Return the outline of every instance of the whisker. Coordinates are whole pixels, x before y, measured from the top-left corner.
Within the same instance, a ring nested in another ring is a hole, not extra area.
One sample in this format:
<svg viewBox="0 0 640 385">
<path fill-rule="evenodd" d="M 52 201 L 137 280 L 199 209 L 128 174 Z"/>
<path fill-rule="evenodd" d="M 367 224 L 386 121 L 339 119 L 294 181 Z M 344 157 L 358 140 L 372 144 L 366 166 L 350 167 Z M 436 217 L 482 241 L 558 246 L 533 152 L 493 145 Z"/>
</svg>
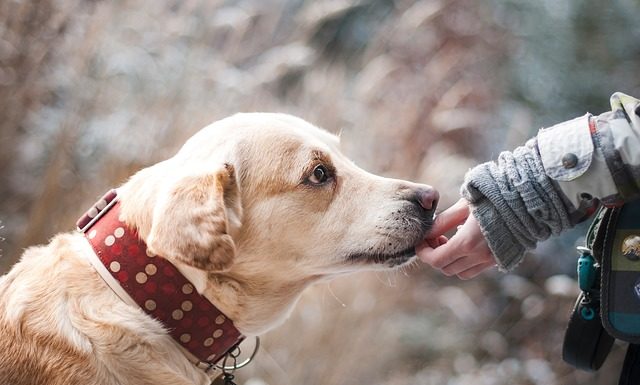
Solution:
<svg viewBox="0 0 640 385">
<path fill-rule="evenodd" d="M 341 307 L 345 308 L 348 306 L 343 302 L 341 301 L 333 291 L 331 287 L 331 282 L 328 282 L 327 285 L 328 290 L 333 297 L 341 306 Z"/>
</svg>

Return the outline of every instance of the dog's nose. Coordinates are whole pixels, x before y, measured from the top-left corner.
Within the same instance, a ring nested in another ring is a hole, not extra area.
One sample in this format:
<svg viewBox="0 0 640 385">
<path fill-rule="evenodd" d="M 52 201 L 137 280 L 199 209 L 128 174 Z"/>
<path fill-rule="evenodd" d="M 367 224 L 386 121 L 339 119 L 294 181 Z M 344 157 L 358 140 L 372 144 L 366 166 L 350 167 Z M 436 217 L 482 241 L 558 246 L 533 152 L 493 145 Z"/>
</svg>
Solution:
<svg viewBox="0 0 640 385">
<path fill-rule="evenodd" d="M 415 193 L 416 200 L 425 210 L 432 211 L 436 209 L 439 199 L 439 195 L 438 191 L 431 187 L 425 188 L 427 187 L 422 187 L 417 189 Z"/>
</svg>

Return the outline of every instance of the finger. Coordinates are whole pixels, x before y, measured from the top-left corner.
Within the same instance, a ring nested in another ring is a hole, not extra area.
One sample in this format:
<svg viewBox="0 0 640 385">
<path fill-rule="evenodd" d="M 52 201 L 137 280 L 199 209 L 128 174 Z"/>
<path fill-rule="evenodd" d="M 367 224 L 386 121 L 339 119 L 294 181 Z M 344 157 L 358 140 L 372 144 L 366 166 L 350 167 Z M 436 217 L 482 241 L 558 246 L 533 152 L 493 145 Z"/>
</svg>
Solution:
<svg viewBox="0 0 640 385">
<path fill-rule="evenodd" d="M 436 238 L 428 238 L 423 240 L 423 242 L 427 244 L 428 246 L 429 247 L 434 249 L 438 247 L 447 243 L 448 239 L 446 236 L 442 235 Z"/>
<path fill-rule="evenodd" d="M 466 280 L 471 279 L 477 276 L 486 270 L 490 269 L 496 266 L 495 262 L 491 261 L 492 262 L 486 262 L 475 266 L 469 269 L 457 274 L 458 279 Z"/>
<path fill-rule="evenodd" d="M 451 230 L 462 223 L 469 216 L 469 209 L 467 201 L 465 199 L 461 199 L 453 205 L 437 215 L 431 228 L 427 233 L 431 237 L 441 235 Z"/>
<path fill-rule="evenodd" d="M 446 266 L 441 269 L 442 273 L 448 276 L 456 275 L 472 268 L 480 264 L 486 263 L 483 261 L 479 261 L 475 258 L 470 256 L 465 256 L 456 260 L 450 264 Z"/>
<path fill-rule="evenodd" d="M 425 239 L 424 241 L 428 246 L 429 247 L 433 249 L 434 249 L 441 245 L 440 244 L 437 238 L 432 238 L 428 239 Z"/>
<path fill-rule="evenodd" d="M 457 259 L 462 257 L 458 249 L 455 245 L 456 242 L 451 241 L 455 238 L 451 238 L 448 242 L 436 248 L 426 247 L 420 247 L 416 248 L 416 253 L 422 262 L 426 263 L 437 269 L 441 269 L 457 260 Z"/>
</svg>

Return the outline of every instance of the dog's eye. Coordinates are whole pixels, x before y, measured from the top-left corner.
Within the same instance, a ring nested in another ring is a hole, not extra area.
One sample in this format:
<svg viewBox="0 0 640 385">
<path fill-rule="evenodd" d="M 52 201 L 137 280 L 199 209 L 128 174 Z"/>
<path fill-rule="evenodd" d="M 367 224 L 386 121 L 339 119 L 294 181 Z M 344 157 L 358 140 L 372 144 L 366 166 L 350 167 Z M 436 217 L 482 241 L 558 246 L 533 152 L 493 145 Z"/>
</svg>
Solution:
<svg viewBox="0 0 640 385">
<path fill-rule="evenodd" d="M 307 179 L 313 184 L 321 184 L 327 181 L 329 177 L 329 172 L 325 165 L 319 165 L 314 168 L 312 175 Z"/>
</svg>

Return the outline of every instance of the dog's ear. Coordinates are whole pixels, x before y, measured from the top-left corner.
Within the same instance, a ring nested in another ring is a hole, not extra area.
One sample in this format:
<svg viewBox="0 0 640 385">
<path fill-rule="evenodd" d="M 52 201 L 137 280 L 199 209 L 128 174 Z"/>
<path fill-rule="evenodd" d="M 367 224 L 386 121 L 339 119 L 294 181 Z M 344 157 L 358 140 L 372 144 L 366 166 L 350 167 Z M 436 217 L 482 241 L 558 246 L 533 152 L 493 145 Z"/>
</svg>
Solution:
<svg viewBox="0 0 640 385">
<path fill-rule="evenodd" d="M 147 238 L 147 245 L 151 253 L 179 261 L 199 269 L 211 271 L 219 271 L 228 269 L 232 265 L 235 254 L 235 244 L 229 232 L 230 226 L 239 227 L 239 222 L 242 215 L 238 187 L 233 166 L 226 164 L 216 171 L 183 177 L 173 183 L 159 198 L 155 206 L 150 231 Z"/>
</svg>

